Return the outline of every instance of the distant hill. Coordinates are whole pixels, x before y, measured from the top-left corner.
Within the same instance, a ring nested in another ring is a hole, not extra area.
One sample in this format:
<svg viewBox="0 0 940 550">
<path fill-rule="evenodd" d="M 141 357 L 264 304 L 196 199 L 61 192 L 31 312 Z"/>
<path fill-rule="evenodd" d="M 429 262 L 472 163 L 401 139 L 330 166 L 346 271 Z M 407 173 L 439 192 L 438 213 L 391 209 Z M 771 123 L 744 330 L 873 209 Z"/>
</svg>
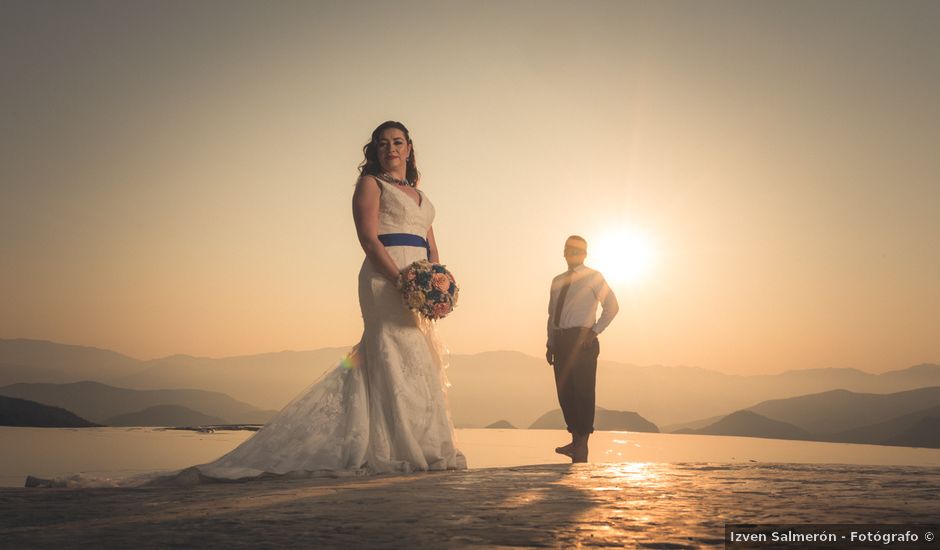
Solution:
<svg viewBox="0 0 940 550">
<path fill-rule="evenodd" d="M 940 404 L 940 387 L 928 387 L 914 390 L 885 394 L 869 394 L 857 393 L 845 390 L 837 390 L 789 398 L 766 401 L 747 408 L 768 418 L 792 424 L 810 432 L 820 434 L 831 434 L 881 422 L 929 408 Z"/>
<path fill-rule="evenodd" d="M 684 430 L 693 430 L 703 428 L 717 422 L 727 415 L 717 415 L 708 418 L 674 424 L 663 426 L 662 431 L 666 433 L 692 433 Z"/>
<path fill-rule="evenodd" d="M 491 429 L 517 429 L 512 424 L 504 420 L 500 420 L 489 425 L 484 428 Z"/>
<path fill-rule="evenodd" d="M 77 381 L 82 379 L 82 377 L 72 376 L 68 376 L 61 372 L 45 368 L 33 366 L 26 366 L 6 364 L 0 364 L 0 386 L 16 383 L 28 382 L 33 383 L 61 383 Z"/>
<path fill-rule="evenodd" d="M 25 339 L 0 339 L 0 384 L 20 382 L 72 382 L 84 380 L 107 380 L 136 373 L 144 368 L 140 361 L 112 351 L 92 347 L 63 344 L 48 341 Z"/>
<path fill-rule="evenodd" d="M 62 408 L 49 406 L 23 399 L 0 396 L 0 426 L 33 427 L 56 427 L 60 428 L 85 427 L 95 427 L 99 425 L 78 416 L 71 412 Z"/>
<path fill-rule="evenodd" d="M 632 431 L 637 432 L 660 433 L 657 426 L 634 412 L 609 410 L 597 407 L 595 411 L 595 420 L 594 424 L 595 430 L 616 431 Z M 542 415 L 528 429 L 567 429 L 561 409 L 554 409 Z"/>
<path fill-rule="evenodd" d="M 940 448 L 940 416 L 928 416 L 920 420 L 913 426 L 901 433 L 885 441 L 886 445 L 933 448 Z"/>
<path fill-rule="evenodd" d="M 917 432 L 917 426 L 922 422 L 931 418 L 940 418 L 940 405 L 896 417 L 889 420 L 844 431 L 824 436 L 825 440 L 852 443 L 879 444 L 899 444 L 890 442 L 904 440 L 905 434 Z M 930 445 L 914 445 L 918 446 L 932 446 Z M 936 433 L 940 437 L 940 430 Z"/>
<path fill-rule="evenodd" d="M 0 387 L 0 395 L 30 400 L 52 406 L 63 407 L 95 422 L 102 422 L 117 415 L 133 412 L 156 405 L 176 405 L 202 411 L 206 414 L 224 419 L 232 423 L 249 422 L 241 418 L 264 412 L 246 403 L 238 401 L 225 394 L 200 390 L 135 390 L 114 387 L 94 382 L 79 382 L 70 384 L 16 384 Z"/>
<path fill-rule="evenodd" d="M 797 440 L 812 440 L 812 435 L 807 431 L 791 424 L 769 419 L 749 410 L 740 410 L 726 416 L 711 425 L 697 429 L 686 428 L 675 432 L 693 434 L 754 437 Z"/>
<path fill-rule="evenodd" d="M 878 376 L 889 379 L 896 384 L 907 386 L 912 388 L 936 386 L 940 386 L 940 382 L 938 382 L 938 372 L 940 372 L 940 365 L 924 363 L 904 369 L 886 372 Z M 900 391 L 898 390 L 888 390 L 891 391 Z"/>
<path fill-rule="evenodd" d="M 146 362 L 143 370 L 114 380 L 115 385 L 136 389 L 189 388 L 209 390 L 225 393 L 237 399 L 252 403 L 266 409 L 280 409 L 325 373 L 335 368 L 350 350 L 350 347 L 326 348 L 310 351 L 288 351 L 222 358 L 197 357 L 178 355 Z"/>
<path fill-rule="evenodd" d="M 33 340 L 0 340 L 0 385 L 16 383 L 67 383 L 89 380 L 123 388 L 140 389 L 190 388 L 224 393 L 238 400 L 267 409 L 269 417 L 340 361 L 350 347 L 325 348 L 311 351 L 290 351 L 221 358 L 193 357 L 179 354 L 144 362 L 109 351 Z M 685 366 L 636 366 L 600 360 L 598 372 L 597 404 L 612 410 L 633 410 L 662 426 L 682 423 L 687 428 L 691 419 L 711 419 L 766 401 L 840 389 L 862 393 L 891 393 L 929 386 L 940 386 L 940 365 L 926 364 L 876 375 L 855 369 L 817 369 L 793 370 L 773 375 L 741 376 Z M 527 426 L 547 410 L 558 407 L 552 371 L 543 358 L 512 351 L 495 351 L 469 355 L 452 354 L 447 375 L 452 383 L 449 394 L 454 423 L 463 427 L 481 427 L 503 419 L 517 426 Z M 258 422 L 254 420 L 240 420 L 205 411 L 235 422 Z M 702 427 L 708 423 L 696 423 L 691 427 Z"/>
<path fill-rule="evenodd" d="M 204 414 L 186 407 L 175 405 L 157 405 L 136 412 L 122 414 L 107 419 L 104 423 L 109 426 L 164 426 L 168 427 L 191 426 L 222 425 L 230 423 L 224 419 Z"/>
<path fill-rule="evenodd" d="M 924 388 L 922 389 L 883 395 L 836 391 L 762 403 L 752 408 L 735 412 L 705 427 L 679 429 L 673 433 L 712 435 L 726 435 L 885 445 L 895 445 L 940 448 L 940 388 Z M 849 424 L 855 427 L 839 431 L 820 431 L 807 429 L 807 426 L 844 426 Z M 803 427 L 780 419 L 788 416 L 803 422 Z M 759 413 L 758 409 L 781 415 L 772 419 Z M 932 403 L 934 404 L 909 413 L 905 411 Z M 855 424 L 872 420 L 880 421 L 859 426 Z"/>
</svg>

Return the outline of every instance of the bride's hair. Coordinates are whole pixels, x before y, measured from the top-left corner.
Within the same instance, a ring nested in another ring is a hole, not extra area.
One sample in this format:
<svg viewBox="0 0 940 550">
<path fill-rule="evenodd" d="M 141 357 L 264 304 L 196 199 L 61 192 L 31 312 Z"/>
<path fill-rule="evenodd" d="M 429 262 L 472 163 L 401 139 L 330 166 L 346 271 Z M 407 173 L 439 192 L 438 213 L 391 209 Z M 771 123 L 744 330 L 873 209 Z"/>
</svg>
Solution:
<svg viewBox="0 0 940 550">
<path fill-rule="evenodd" d="M 411 152 L 406 162 L 406 177 L 409 182 L 417 183 L 420 174 L 416 167 L 415 154 L 415 150 L 408 130 L 401 122 L 393 121 L 386 121 L 379 125 L 372 133 L 370 141 L 363 147 L 364 159 L 358 168 L 361 175 L 368 175 L 375 176 L 382 173 L 382 168 L 378 156 L 378 142 L 383 131 L 390 128 L 395 128 L 400 130 L 404 133 L 407 143 L 411 145 Z"/>
</svg>

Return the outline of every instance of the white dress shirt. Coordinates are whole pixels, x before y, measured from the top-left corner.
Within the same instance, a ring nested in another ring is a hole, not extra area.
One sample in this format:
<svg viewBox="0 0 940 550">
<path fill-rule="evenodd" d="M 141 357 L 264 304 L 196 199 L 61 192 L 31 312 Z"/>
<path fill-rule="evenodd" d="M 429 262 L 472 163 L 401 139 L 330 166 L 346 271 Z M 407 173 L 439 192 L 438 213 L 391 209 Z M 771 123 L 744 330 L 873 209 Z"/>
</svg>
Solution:
<svg viewBox="0 0 940 550">
<path fill-rule="evenodd" d="M 575 267 L 571 276 L 571 283 L 563 305 L 558 326 L 554 326 L 553 322 L 555 306 L 560 292 L 571 271 L 567 271 L 555 277 L 552 281 L 548 311 L 549 316 L 547 325 L 548 345 L 552 344 L 554 330 L 582 327 L 592 329 L 596 334 L 600 334 L 608 326 L 620 309 L 615 296 L 601 273 L 582 264 Z M 597 320 L 597 307 L 600 302 L 603 308 L 601 316 Z"/>
</svg>

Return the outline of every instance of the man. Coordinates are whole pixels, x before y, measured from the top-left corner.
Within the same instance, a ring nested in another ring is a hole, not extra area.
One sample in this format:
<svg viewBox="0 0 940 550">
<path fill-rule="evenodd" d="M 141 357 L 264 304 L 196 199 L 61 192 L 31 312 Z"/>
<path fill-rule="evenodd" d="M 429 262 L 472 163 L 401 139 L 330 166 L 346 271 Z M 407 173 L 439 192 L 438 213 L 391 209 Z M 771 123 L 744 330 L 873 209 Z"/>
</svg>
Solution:
<svg viewBox="0 0 940 550">
<path fill-rule="evenodd" d="M 546 360 L 553 366 L 559 402 L 572 440 L 569 444 L 556 448 L 556 452 L 570 457 L 573 463 L 588 462 L 588 438 L 594 430 L 596 369 L 599 352 L 598 335 L 608 326 L 619 310 L 617 301 L 601 273 L 584 265 L 587 254 L 587 242 L 581 237 L 573 234 L 566 241 L 563 253 L 569 269 L 553 279 L 550 294 Z M 599 302 L 603 309 L 601 317 L 595 321 Z"/>
</svg>

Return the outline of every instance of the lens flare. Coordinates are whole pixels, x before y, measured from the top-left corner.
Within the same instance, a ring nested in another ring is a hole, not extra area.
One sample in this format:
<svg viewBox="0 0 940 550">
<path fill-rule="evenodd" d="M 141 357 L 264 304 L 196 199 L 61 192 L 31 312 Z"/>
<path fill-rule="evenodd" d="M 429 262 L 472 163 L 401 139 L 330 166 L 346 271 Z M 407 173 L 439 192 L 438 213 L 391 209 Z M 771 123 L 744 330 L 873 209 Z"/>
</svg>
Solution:
<svg viewBox="0 0 940 550">
<path fill-rule="evenodd" d="M 650 277 L 656 262 L 656 248 L 652 240 L 643 232 L 632 230 L 616 230 L 607 233 L 589 246 L 588 259 L 587 263 L 598 269 L 611 284 L 638 284 Z"/>
<path fill-rule="evenodd" d="M 353 351 L 348 354 L 345 358 L 341 360 L 340 365 L 343 368 L 347 370 L 352 370 L 360 367 L 362 363 L 361 356 L 357 351 Z"/>
</svg>

